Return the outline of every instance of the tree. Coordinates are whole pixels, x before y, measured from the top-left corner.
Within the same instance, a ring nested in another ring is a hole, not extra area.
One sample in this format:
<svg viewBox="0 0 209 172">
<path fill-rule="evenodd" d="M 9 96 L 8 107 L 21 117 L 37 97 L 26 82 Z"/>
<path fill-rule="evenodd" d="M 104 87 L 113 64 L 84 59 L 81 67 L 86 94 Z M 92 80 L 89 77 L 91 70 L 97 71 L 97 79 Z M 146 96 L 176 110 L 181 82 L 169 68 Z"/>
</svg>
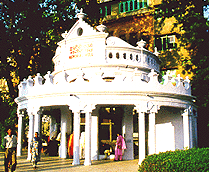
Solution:
<svg viewBox="0 0 209 172">
<path fill-rule="evenodd" d="M 87 17 L 88 23 L 92 25 L 92 26 L 96 26 L 100 24 L 101 24 L 102 20 L 104 16 L 100 13 L 100 9 L 99 4 L 97 1 L 99 0 L 74 0 L 74 3 L 75 1 L 77 7 L 80 9 L 82 8 L 87 15 Z"/>
<path fill-rule="evenodd" d="M 185 47 L 189 54 L 189 58 L 185 58 L 183 61 L 184 67 L 185 70 L 189 70 L 194 74 L 191 81 L 192 87 L 192 94 L 198 98 L 196 104 L 198 107 L 198 117 L 199 139 L 199 146 L 209 146 L 208 138 L 209 138 L 206 134 L 209 130 L 205 121 L 208 123 L 209 101 L 209 91 L 208 87 L 209 83 L 209 48 L 209 26 L 208 22 L 204 17 L 203 12 L 203 8 L 209 4 L 209 1 L 195 0 L 187 0 L 189 1 L 181 0 L 163 0 L 159 8 L 157 17 L 161 19 L 159 23 L 162 24 L 165 20 L 167 18 L 175 17 L 176 21 L 174 24 L 172 29 L 180 26 L 182 32 L 180 36 L 181 46 Z"/>
<path fill-rule="evenodd" d="M 15 121 L 17 119 L 16 110 L 16 105 L 14 100 L 17 96 L 19 82 L 30 75 L 34 76 L 37 72 L 43 75 L 48 71 L 52 71 L 53 69 L 52 58 L 56 49 L 56 43 L 61 40 L 61 33 L 62 33 L 69 29 L 74 22 L 75 16 L 74 1 L 66 0 L 36 0 L 30 1 L 24 0 L 20 1 L 16 0 L 3 0 L 0 4 L 0 79 L 5 79 L 8 87 L 8 92 L 0 94 L 0 109 L 5 113 L 3 118 L 0 122 L 1 131 L 7 126 L 7 122 Z M 13 122 L 9 124 L 15 125 Z"/>
<path fill-rule="evenodd" d="M 43 1 L 36 0 L 32 1 L 25 1 L 27 0 L 19 1 L 9 1 L 5 0 L 1 2 L 1 7 L 0 16 L 1 20 L 0 25 L 0 43 L 1 47 L 0 60 L 1 73 L 0 78 L 4 77 L 7 81 L 11 97 L 17 97 L 17 85 L 23 78 L 29 75 L 33 75 L 39 72 L 42 74 L 46 73 L 48 70 L 52 70 L 52 62 L 51 60 L 54 54 L 56 48 L 56 44 L 61 38 L 61 34 L 69 28 L 73 24 L 73 20 L 75 15 L 71 1 L 65 1 L 59 0 L 58 2 L 53 0 Z M 13 83 L 15 78 L 17 83 Z"/>
</svg>

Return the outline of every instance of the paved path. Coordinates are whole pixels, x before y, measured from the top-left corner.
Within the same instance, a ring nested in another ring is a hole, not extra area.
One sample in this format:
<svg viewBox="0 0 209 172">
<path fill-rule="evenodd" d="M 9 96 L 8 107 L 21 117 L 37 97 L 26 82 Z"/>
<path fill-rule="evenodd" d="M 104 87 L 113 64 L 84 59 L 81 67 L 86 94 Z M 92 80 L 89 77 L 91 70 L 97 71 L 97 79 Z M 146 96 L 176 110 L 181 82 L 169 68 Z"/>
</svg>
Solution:
<svg viewBox="0 0 209 172">
<path fill-rule="evenodd" d="M 118 161 L 116 162 L 111 160 L 107 160 L 93 161 L 91 166 L 83 166 L 84 160 L 81 160 L 81 165 L 75 166 L 72 165 L 72 159 L 63 159 L 56 157 L 42 156 L 41 161 L 42 162 L 39 162 L 37 170 L 33 170 L 32 165 L 26 158 L 26 154 L 17 159 L 18 164 L 17 165 L 16 172 L 27 172 L 34 171 L 55 172 L 69 172 L 67 171 L 74 172 L 137 172 L 138 170 L 138 159 L 126 161 Z M 4 160 L 3 153 L 0 153 L 0 172 L 4 172 Z"/>
</svg>

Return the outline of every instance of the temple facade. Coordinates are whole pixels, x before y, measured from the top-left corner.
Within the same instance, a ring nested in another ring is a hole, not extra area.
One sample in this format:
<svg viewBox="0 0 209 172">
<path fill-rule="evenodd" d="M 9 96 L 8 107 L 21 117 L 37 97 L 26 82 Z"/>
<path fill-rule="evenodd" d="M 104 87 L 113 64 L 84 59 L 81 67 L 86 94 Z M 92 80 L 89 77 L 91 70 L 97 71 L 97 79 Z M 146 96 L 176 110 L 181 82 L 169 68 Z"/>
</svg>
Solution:
<svg viewBox="0 0 209 172">
<path fill-rule="evenodd" d="M 59 123 L 61 128 L 61 142 L 59 154 L 60 158 L 67 158 L 67 135 L 74 133 L 74 144 L 73 165 L 80 165 L 80 142 L 81 132 L 85 132 L 85 160 L 84 165 L 91 165 L 91 161 L 101 159 L 104 149 L 103 145 L 109 145 L 110 152 L 114 153 L 114 146 L 117 133 L 121 133 L 125 139 L 127 149 L 124 151 L 123 160 L 133 160 L 136 154 L 140 164 L 147 155 L 153 154 L 170 150 L 189 148 L 197 146 L 197 115 L 196 108 L 194 104 L 195 99 L 191 94 L 190 82 L 188 78 L 183 79 L 180 76 L 173 78 L 168 74 L 162 78 L 160 72 L 160 62 L 157 51 L 151 52 L 144 48 L 145 42 L 140 39 L 135 47 L 131 45 L 119 38 L 107 35 L 104 24 L 94 28 L 84 21 L 84 13 L 81 11 L 78 15 L 78 20 L 69 31 L 62 34 L 63 40 L 59 42 L 53 61 L 55 65 L 53 73 L 49 72 L 44 76 L 38 74 L 33 78 L 30 76 L 22 81 L 19 86 L 19 95 L 15 100 L 18 105 L 18 142 L 17 155 L 20 156 L 22 148 L 22 123 L 23 115 L 29 115 L 28 154 L 28 159 L 30 159 L 30 142 L 33 137 L 35 132 L 41 132 L 42 115 L 47 113 L 50 118 L 50 134 L 58 128 L 57 123 Z"/>
</svg>

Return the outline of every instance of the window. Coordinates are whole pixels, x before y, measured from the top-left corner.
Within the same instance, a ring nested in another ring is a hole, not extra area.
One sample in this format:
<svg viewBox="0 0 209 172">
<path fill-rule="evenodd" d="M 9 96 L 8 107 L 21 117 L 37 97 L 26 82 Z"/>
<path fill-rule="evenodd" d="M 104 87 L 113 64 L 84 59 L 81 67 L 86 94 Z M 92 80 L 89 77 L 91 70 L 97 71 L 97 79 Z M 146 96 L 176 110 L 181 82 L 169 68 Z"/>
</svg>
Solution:
<svg viewBox="0 0 209 172">
<path fill-rule="evenodd" d="M 139 8 L 144 8 L 148 6 L 148 4 L 147 0 L 139 0 Z"/>
<path fill-rule="evenodd" d="M 117 51 L 116 56 L 116 58 L 119 59 L 120 57 L 119 53 Z"/>
<path fill-rule="evenodd" d="M 134 10 L 137 9 L 139 9 L 138 2 L 138 0 L 134 0 Z"/>
<path fill-rule="evenodd" d="M 130 11 L 129 6 L 129 2 L 128 1 L 123 3 L 125 3 L 125 11 Z"/>
<path fill-rule="evenodd" d="M 136 57 L 136 61 L 140 60 L 139 59 L 137 54 Z"/>
<path fill-rule="evenodd" d="M 111 52 L 109 54 L 109 58 L 112 58 L 113 56 Z"/>
<path fill-rule="evenodd" d="M 120 13 L 132 11 L 147 7 L 148 5 L 148 0 L 127 0 L 129 1 L 120 2 L 119 5 L 119 11 Z"/>
<path fill-rule="evenodd" d="M 119 9 L 120 13 L 121 13 L 125 11 L 124 8 L 124 3 L 120 3 L 119 5 Z"/>
<path fill-rule="evenodd" d="M 133 55 L 131 53 L 130 55 L 130 60 L 134 59 L 133 58 Z"/>
<path fill-rule="evenodd" d="M 126 53 L 123 53 L 123 58 L 126 59 Z"/>
<path fill-rule="evenodd" d="M 81 36 L 83 33 L 83 29 L 82 28 L 78 28 L 77 33 L 78 36 Z"/>
<path fill-rule="evenodd" d="M 105 6 L 106 10 L 105 16 L 106 15 L 111 15 L 111 5 L 107 5 L 109 6 Z"/>
<path fill-rule="evenodd" d="M 177 46 L 176 42 L 175 44 L 176 40 L 175 41 L 176 36 L 174 35 L 164 35 L 166 36 L 161 36 L 155 37 L 155 45 L 159 51 L 162 51 L 176 48 Z"/>
<path fill-rule="evenodd" d="M 111 5 L 106 5 L 108 6 L 104 6 L 103 8 L 100 8 L 100 12 L 101 16 L 104 16 L 111 15 Z"/>
<path fill-rule="evenodd" d="M 130 11 L 134 10 L 133 1 L 130 1 Z"/>
</svg>

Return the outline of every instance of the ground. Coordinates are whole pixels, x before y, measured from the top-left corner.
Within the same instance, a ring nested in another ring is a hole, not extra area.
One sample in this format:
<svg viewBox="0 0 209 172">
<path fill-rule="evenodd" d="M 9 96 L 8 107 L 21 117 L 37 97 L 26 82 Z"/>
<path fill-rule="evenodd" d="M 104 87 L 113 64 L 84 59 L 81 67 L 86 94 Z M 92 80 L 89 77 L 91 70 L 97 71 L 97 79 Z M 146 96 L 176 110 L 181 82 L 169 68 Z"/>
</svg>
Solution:
<svg viewBox="0 0 209 172">
<path fill-rule="evenodd" d="M 83 166 L 84 160 L 81 160 L 81 165 L 77 166 L 73 166 L 72 164 L 73 160 L 71 159 L 63 159 L 56 157 L 51 157 L 43 155 L 42 156 L 41 162 L 38 164 L 38 168 L 35 170 L 33 170 L 31 162 L 28 161 L 26 157 L 26 151 L 25 153 L 24 151 L 22 156 L 18 157 L 17 162 L 17 167 L 16 172 L 25 172 L 34 171 L 57 172 L 55 171 L 63 172 L 68 171 L 75 172 L 73 171 L 80 172 L 87 172 L 85 171 L 91 172 L 95 172 L 93 171 L 100 172 L 122 172 L 126 171 L 133 172 L 137 172 L 138 170 L 138 159 L 126 161 L 115 161 L 109 160 L 93 161 L 91 166 Z M 4 153 L 0 151 L 0 172 L 4 172 Z"/>
</svg>

